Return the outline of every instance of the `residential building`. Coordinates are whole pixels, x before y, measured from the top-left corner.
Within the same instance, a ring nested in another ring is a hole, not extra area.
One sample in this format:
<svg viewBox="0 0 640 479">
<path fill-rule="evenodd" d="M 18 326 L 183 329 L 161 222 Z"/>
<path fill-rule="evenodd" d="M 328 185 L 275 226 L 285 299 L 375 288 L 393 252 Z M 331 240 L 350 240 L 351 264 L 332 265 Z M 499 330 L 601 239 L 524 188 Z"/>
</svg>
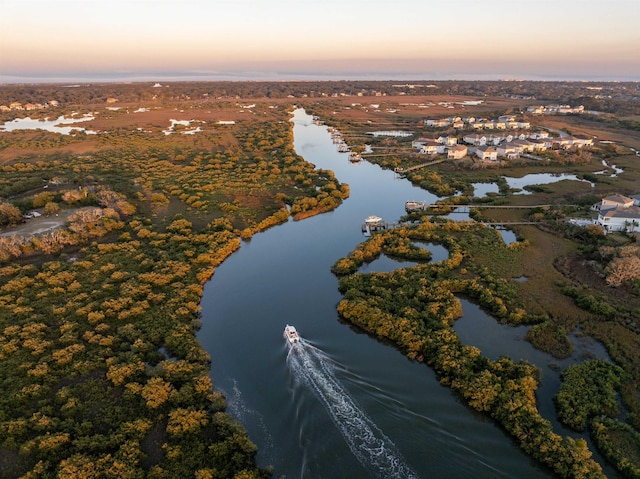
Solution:
<svg viewBox="0 0 640 479">
<path fill-rule="evenodd" d="M 630 206 L 628 207 L 618 207 L 605 210 L 600 210 L 596 223 L 604 227 L 605 231 L 635 231 L 640 225 L 640 207 L 636 206 Z"/>
<path fill-rule="evenodd" d="M 476 146 L 481 146 L 486 145 L 487 141 L 487 137 L 485 135 L 475 134 L 468 134 L 463 137 L 463 141 L 468 144 Z"/>
<path fill-rule="evenodd" d="M 448 149 L 447 154 L 447 158 L 450 159 L 456 160 L 464 158 L 467 155 L 468 151 L 467 147 L 463 145 L 455 145 Z"/>
<path fill-rule="evenodd" d="M 476 148 L 474 152 L 477 156 L 483 160 L 492 161 L 497 161 L 497 151 L 494 147 L 488 146 L 481 146 Z"/>
<path fill-rule="evenodd" d="M 437 154 L 441 154 L 445 152 L 445 145 L 439 143 L 434 140 L 428 140 L 422 147 L 420 150 L 420 153 L 425 154 L 433 155 Z"/>
</svg>

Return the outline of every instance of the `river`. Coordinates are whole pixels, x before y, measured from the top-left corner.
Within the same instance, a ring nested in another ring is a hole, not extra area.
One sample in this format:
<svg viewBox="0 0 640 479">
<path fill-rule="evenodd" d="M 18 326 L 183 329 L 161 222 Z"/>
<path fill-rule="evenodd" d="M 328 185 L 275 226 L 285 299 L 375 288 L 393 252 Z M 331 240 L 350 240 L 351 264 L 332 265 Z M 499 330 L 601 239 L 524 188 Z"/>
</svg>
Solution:
<svg viewBox="0 0 640 479">
<path fill-rule="evenodd" d="M 297 109 L 293 118 L 295 151 L 317 167 L 334 171 L 338 180 L 350 184 L 351 195 L 337 210 L 298 222 L 291 221 L 255 236 L 217 268 L 214 276 L 205 286 L 202 302 L 202 328 L 197 336 L 212 358 L 211 374 L 216 388 L 226 393 L 229 411 L 243 423 L 257 447 L 260 466 L 273 465 L 274 477 L 331 479 L 340 478 L 550 478 L 554 475 L 526 456 L 506 433 L 490 419 L 469 409 L 450 389 L 441 386 L 431 368 L 409 360 L 392 346 L 367 336 L 340 321 L 335 308 L 341 297 L 329 267 L 363 240 L 360 226 L 365 216 L 376 215 L 391 223 L 404 214 L 404 204 L 407 199 L 434 202 L 437 198 L 371 163 L 350 164 L 347 154 L 337 152 L 326 127 L 313 124 L 312 117 Z M 286 324 L 295 325 L 304 340 L 290 349 L 284 341 L 283 330 Z M 382 271 L 394 266 L 384 259 Z M 490 334 L 477 331 L 490 344 Z M 478 308 L 473 315 L 485 315 Z"/>
</svg>

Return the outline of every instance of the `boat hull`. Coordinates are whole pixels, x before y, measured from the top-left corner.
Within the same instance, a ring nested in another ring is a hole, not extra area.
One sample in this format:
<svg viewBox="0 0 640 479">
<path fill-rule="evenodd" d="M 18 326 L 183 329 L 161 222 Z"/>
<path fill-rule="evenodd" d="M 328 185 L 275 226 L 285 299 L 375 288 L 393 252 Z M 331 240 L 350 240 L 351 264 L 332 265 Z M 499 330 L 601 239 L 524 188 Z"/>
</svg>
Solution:
<svg viewBox="0 0 640 479">
<path fill-rule="evenodd" d="M 300 338 L 295 327 L 290 325 L 286 325 L 283 335 L 289 344 L 292 345 L 298 342 L 300 342 Z"/>
</svg>

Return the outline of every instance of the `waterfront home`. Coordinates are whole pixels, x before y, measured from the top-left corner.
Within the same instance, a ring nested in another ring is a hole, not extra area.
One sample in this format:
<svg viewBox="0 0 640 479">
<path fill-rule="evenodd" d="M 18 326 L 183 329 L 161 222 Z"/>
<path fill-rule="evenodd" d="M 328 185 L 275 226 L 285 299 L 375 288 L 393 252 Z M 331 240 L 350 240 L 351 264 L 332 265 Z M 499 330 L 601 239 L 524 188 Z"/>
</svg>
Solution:
<svg viewBox="0 0 640 479">
<path fill-rule="evenodd" d="M 638 206 L 635 202 L 633 198 L 629 197 L 619 194 L 614 194 L 605 197 L 599 202 L 593 205 L 592 209 L 597 211 L 604 212 L 612 209 L 621 208 L 628 208 L 632 206 Z"/>
<path fill-rule="evenodd" d="M 447 154 L 447 158 L 450 159 L 456 160 L 464 158 L 467 154 L 468 150 L 466 146 L 462 145 L 455 145 L 448 149 Z"/>
<path fill-rule="evenodd" d="M 640 225 L 640 207 L 636 206 L 631 206 L 627 207 L 617 207 L 604 210 L 600 210 L 596 223 L 604 227 L 605 231 L 623 231 L 634 232 Z"/>
<path fill-rule="evenodd" d="M 432 141 L 433 141 L 433 139 L 424 137 L 421 137 L 414 140 L 413 140 L 411 144 L 413 148 L 421 149 L 427 142 Z"/>
<path fill-rule="evenodd" d="M 444 127 L 448 126 L 452 123 L 451 122 L 448 118 L 443 118 L 445 119 L 428 119 L 424 120 L 424 122 L 425 126 L 434 127 Z"/>
<path fill-rule="evenodd" d="M 497 151 L 494 147 L 488 146 L 481 146 L 476 148 L 474 152 L 477 156 L 483 160 L 492 161 L 497 161 Z"/>
<path fill-rule="evenodd" d="M 444 153 L 445 149 L 445 145 L 441 144 L 434 140 L 429 140 L 421 147 L 420 152 L 422 154 L 427 154 L 431 155 L 440 154 Z"/>
<path fill-rule="evenodd" d="M 518 159 L 522 151 L 518 149 L 511 143 L 507 142 L 503 142 L 497 146 L 496 150 L 498 156 L 503 157 L 510 160 Z"/>
</svg>

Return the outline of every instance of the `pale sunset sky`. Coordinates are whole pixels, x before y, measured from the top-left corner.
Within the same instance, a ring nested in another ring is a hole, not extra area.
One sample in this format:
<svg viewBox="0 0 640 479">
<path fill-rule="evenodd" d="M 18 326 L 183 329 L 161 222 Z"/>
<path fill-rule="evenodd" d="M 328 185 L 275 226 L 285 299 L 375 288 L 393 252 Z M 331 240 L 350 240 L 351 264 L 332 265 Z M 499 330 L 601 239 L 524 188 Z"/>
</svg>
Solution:
<svg viewBox="0 0 640 479">
<path fill-rule="evenodd" d="M 0 82 L 96 80 L 279 79 L 495 79 L 514 78 L 529 79 L 640 80 L 640 0 L 337 0 L 0 0 Z"/>
</svg>

